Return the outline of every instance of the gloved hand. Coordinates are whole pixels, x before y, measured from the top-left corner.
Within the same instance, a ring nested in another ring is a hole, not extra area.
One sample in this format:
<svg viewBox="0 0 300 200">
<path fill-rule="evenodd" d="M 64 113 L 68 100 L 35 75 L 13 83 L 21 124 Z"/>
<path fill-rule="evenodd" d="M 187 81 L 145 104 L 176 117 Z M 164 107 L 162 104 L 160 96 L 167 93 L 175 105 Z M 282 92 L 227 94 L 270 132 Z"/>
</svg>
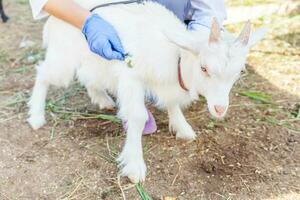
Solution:
<svg viewBox="0 0 300 200">
<path fill-rule="evenodd" d="M 94 15 L 89 16 L 85 22 L 82 31 L 86 38 L 89 45 L 91 51 L 109 60 L 117 59 L 120 60 L 124 60 L 125 54 L 125 53 L 120 40 L 116 31 L 109 23 L 96 14 L 92 14 Z"/>
</svg>

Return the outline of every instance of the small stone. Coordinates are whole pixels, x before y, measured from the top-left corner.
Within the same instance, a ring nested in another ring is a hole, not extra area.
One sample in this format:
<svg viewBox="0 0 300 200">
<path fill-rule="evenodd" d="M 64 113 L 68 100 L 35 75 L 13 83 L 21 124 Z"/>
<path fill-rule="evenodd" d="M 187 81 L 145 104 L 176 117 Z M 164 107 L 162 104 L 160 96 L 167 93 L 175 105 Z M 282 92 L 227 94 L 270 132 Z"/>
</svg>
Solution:
<svg viewBox="0 0 300 200">
<path fill-rule="evenodd" d="M 36 60 L 34 56 L 28 56 L 27 58 L 27 62 L 30 63 L 34 63 Z"/>
<path fill-rule="evenodd" d="M 164 197 L 164 200 L 176 200 L 176 197 Z"/>
<path fill-rule="evenodd" d="M 20 48 L 29 48 L 35 45 L 35 42 L 31 41 L 32 40 L 27 40 L 23 38 L 23 39 L 20 44 L 19 47 Z"/>
</svg>

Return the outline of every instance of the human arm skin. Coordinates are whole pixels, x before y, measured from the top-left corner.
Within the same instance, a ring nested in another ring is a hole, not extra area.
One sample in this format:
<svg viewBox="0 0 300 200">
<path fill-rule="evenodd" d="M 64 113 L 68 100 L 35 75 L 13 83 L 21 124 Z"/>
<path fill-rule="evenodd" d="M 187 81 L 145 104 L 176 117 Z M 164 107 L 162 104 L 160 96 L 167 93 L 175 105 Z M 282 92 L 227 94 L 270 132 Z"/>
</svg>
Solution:
<svg viewBox="0 0 300 200">
<path fill-rule="evenodd" d="M 48 0 L 43 9 L 48 13 L 73 25 L 81 30 L 82 30 L 84 24 L 86 20 L 91 14 L 89 11 L 81 7 L 72 0 Z"/>
</svg>

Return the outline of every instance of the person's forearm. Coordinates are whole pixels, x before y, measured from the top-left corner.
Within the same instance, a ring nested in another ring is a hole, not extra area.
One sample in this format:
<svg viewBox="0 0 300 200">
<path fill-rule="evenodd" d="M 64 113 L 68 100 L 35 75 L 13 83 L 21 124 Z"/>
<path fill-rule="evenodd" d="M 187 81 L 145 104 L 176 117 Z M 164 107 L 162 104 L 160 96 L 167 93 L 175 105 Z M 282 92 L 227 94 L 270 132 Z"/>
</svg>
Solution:
<svg viewBox="0 0 300 200">
<path fill-rule="evenodd" d="M 48 13 L 71 24 L 80 29 L 82 29 L 83 25 L 87 18 L 87 17 L 91 15 L 91 13 L 87 10 L 83 8 L 78 5 L 72 0 L 48 0 L 43 9 Z"/>
</svg>

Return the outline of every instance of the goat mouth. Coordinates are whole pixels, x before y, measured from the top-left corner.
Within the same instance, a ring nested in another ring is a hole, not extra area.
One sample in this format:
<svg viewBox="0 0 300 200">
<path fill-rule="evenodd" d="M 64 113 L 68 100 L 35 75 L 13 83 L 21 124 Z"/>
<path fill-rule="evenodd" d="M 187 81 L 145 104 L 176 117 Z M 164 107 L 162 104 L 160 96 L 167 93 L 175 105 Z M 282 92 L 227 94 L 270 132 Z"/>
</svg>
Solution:
<svg viewBox="0 0 300 200">
<path fill-rule="evenodd" d="M 216 120 L 224 120 L 226 114 L 220 116 L 215 114 L 210 113 L 211 117 Z"/>
<path fill-rule="evenodd" d="M 222 114 L 221 115 L 217 113 L 209 108 L 209 111 L 210 115 L 213 119 L 220 120 L 224 120 L 225 117 L 227 113 L 227 110 Z"/>
</svg>

